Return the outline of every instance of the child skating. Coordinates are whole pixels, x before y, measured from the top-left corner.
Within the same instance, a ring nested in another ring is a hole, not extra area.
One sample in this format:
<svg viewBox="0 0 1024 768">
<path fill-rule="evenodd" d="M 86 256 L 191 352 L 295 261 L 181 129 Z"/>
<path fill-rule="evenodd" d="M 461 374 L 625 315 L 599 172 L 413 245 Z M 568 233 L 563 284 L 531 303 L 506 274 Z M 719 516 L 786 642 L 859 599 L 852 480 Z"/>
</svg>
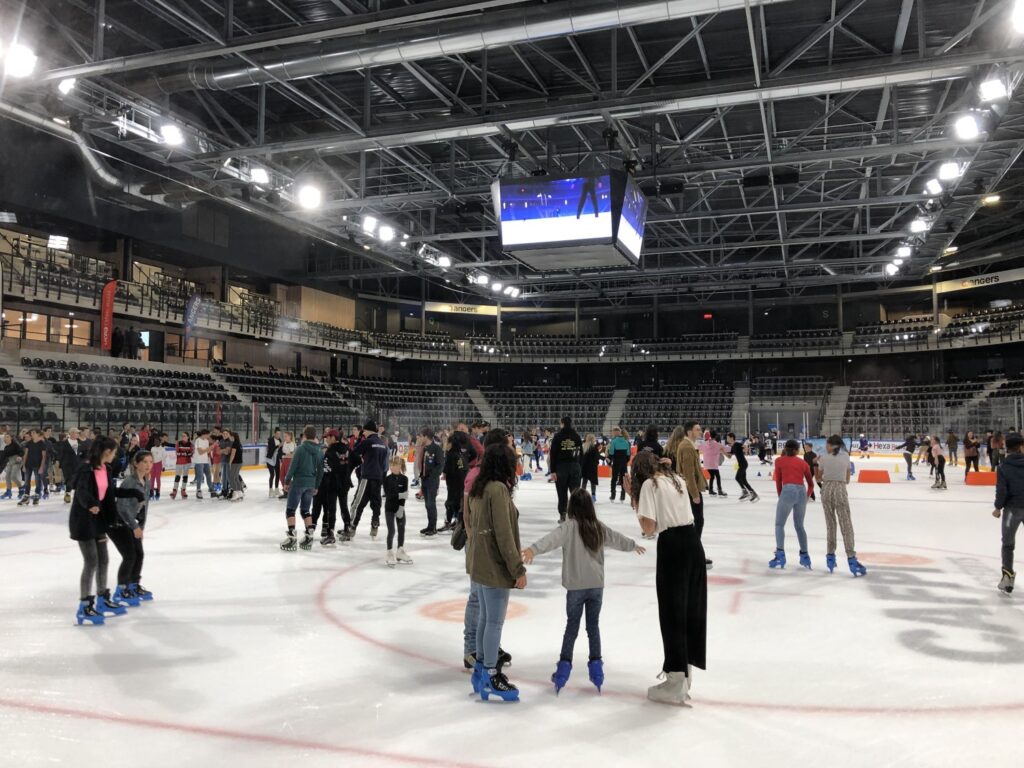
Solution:
<svg viewBox="0 0 1024 768">
<path fill-rule="evenodd" d="M 528 566 L 535 556 L 563 547 L 562 582 L 567 591 L 566 602 L 567 619 L 559 661 L 551 678 L 557 693 L 566 685 L 572 670 L 573 651 L 581 618 L 585 611 L 589 648 L 588 670 L 590 681 L 600 690 L 604 681 L 602 654 L 599 627 L 599 618 L 603 599 L 604 577 L 604 548 L 609 547 L 622 551 L 634 551 L 641 555 L 646 551 L 633 540 L 607 527 L 597 519 L 591 494 L 584 489 L 576 489 L 570 496 L 567 508 L 567 519 L 547 535 L 523 551 L 523 562 Z"/>
<path fill-rule="evenodd" d="M 387 529 L 387 549 L 386 564 L 393 569 L 398 563 L 412 564 L 412 560 L 404 551 L 405 530 L 406 526 L 405 505 L 408 494 L 408 481 L 404 459 L 397 455 L 390 460 L 390 473 L 385 479 L 383 485 L 385 497 L 385 518 Z M 393 548 L 397 528 L 397 553 Z"/>
</svg>

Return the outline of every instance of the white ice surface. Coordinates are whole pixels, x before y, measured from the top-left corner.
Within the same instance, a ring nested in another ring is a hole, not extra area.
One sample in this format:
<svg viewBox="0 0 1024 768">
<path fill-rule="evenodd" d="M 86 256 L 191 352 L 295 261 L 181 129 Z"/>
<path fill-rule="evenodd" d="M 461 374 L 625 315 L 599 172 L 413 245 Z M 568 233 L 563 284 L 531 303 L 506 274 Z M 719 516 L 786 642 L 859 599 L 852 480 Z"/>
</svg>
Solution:
<svg viewBox="0 0 1024 768">
<path fill-rule="evenodd" d="M 791 565 L 782 573 L 766 569 L 773 550 L 774 489 L 753 464 L 751 474 L 763 498 L 759 504 L 739 503 L 729 466 L 723 468 L 728 499 L 706 499 L 705 548 L 716 564 L 710 574 L 708 671 L 695 674 L 692 708 L 674 709 L 644 700 L 662 661 L 654 585 L 655 551 L 643 556 L 609 552 L 602 626 L 607 683 L 602 697 L 586 681 L 586 636 L 581 630 L 572 679 L 558 698 L 547 681 L 558 655 L 564 619 L 559 553 L 543 556 L 530 569 L 528 590 L 515 594 L 502 643 L 515 657 L 508 675 L 523 690 L 520 704 L 483 703 L 471 697 L 469 677 L 462 672 L 462 608 L 467 587 L 462 558 L 443 538 L 423 540 L 415 533 L 425 523 L 422 503 L 410 499 L 408 551 L 416 564 L 392 570 L 384 566 L 384 540 L 370 541 L 365 519 L 356 542 L 330 550 L 282 553 L 283 502 L 266 499 L 266 473 L 246 472 L 251 491 L 245 504 L 167 498 L 155 504 L 148 533 L 144 583 L 157 598 L 102 627 L 73 626 L 81 556 L 67 536 L 66 508 L 58 498 L 34 507 L 0 506 L 0 606 L 0 766 L 267 766 L 557 766 L 654 765 L 735 766 L 779 764 L 825 768 L 844 766 L 1020 766 L 1020 726 L 1024 700 L 1024 594 L 1004 599 L 994 588 L 999 576 L 999 525 L 991 516 L 992 489 L 963 486 L 962 470 L 949 469 L 949 492 L 930 491 L 925 467 L 916 482 L 851 486 L 858 551 L 870 574 L 855 580 L 846 569 L 840 539 L 840 569 L 830 576 L 824 568 L 825 530 L 820 503 L 807 508 L 814 572 L 800 570 L 792 524 L 786 531 Z M 518 490 L 524 546 L 549 529 L 555 516 L 555 489 L 538 476 Z M 607 480 L 602 480 L 598 513 L 606 523 L 630 535 L 638 531 L 629 506 L 607 501 Z M 896 461 L 871 460 L 870 465 L 892 467 Z M 111 579 L 120 559 L 112 548 Z"/>
</svg>

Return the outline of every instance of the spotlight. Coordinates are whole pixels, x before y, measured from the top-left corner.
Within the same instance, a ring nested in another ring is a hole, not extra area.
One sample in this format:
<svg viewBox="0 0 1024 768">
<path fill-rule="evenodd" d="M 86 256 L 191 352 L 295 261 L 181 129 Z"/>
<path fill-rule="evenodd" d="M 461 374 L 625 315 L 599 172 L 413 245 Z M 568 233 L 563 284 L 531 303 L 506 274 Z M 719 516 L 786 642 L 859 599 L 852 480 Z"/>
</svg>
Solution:
<svg viewBox="0 0 1024 768">
<path fill-rule="evenodd" d="M 944 266 L 940 265 L 934 265 L 930 267 L 930 272 L 937 272 L 942 270 Z"/>
<path fill-rule="evenodd" d="M 954 124 L 954 128 L 957 138 L 963 141 L 968 141 L 976 139 L 980 135 L 981 129 L 977 116 L 973 114 L 965 114 L 958 118 Z"/>
<path fill-rule="evenodd" d="M 892 263 L 894 265 L 897 267 L 901 267 L 904 263 L 904 259 L 900 258 L 895 258 Z"/>
<path fill-rule="evenodd" d="M 904 259 L 911 257 L 912 253 L 912 248 L 906 245 L 902 245 L 897 250 L 897 256 Z"/>
<path fill-rule="evenodd" d="M 515 288 L 511 286 L 509 286 L 504 289 L 504 294 L 510 296 L 512 295 Z"/>
<path fill-rule="evenodd" d="M 983 81 L 979 88 L 979 94 L 982 102 L 992 102 L 1005 99 L 1009 94 L 1007 86 L 1004 80 L 996 77 Z"/>
<path fill-rule="evenodd" d="M 988 206 L 996 205 L 1001 202 L 1001 196 L 998 194 L 992 194 L 984 197 L 981 201 L 983 205 Z"/>
<path fill-rule="evenodd" d="M 488 285 L 491 279 L 485 274 L 479 274 L 476 279 L 477 285 Z"/>
<path fill-rule="evenodd" d="M 951 255 L 955 254 L 958 250 L 958 246 L 950 246 L 944 249 L 943 255 Z"/>
<path fill-rule="evenodd" d="M 309 210 L 319 208 L 322 202 L 322 192 L 318 187 L 308 184 L 299 188 L 297 196 L 297 200 L 300 206 L 304 209 Z"/>
<path fill-rule="evenodd" d="M 925 188 L 927 193 L 936 196 L 940 195 L 943 191 L 943 187 L 938 179 L 933 178 L 927 182 Z"/>
<path fill-rule="evenodd" d="M 513 288 L 511 294 L 510 294 L 512 298 L 517 298 L 519 297 L 521 293 L 520 289 L 516 288 Z"/>
<path fill-rule="evenodd" d="M 4 211 L 0 211 L 0 224 L 17 224 L 17 217 L 14 212 Z"/>
<path fill-rule="evenodd" d="M 443 268 L 447 268 L 451 266 L 452 262 L 450 257 L 446 255 L 443 255 L 438 258 L 438 265 Z"/>
<path fill-rule="evenodd" d="M 66 96 L 72 92 L 76 85 L 76 78 L 67 78 L 60 81 L 58 85 L 58 90 L 61 94 Z"/>
<path fill-rule="evenodd" d="M 931 225 L 926 219 L 918 218 L 911 222 L 910 231 L 915 234 L 921 234 L 928 231 Z"/>
<path fill-rule="evenodd" d="M 395 237 L 395 232 L 392 226 L 383 225 L 379 228 L 378 235 L 379 239 L 383 242 L 391 242 Z"/>
<path fill-rule="evenodd" d="M 185 140 L 184 135 L 179 127 L 173 124 L 163 124 L 160 129 L 161 136 L 166 144 L 170 146 L 179 146 L 183 144 Z"/>
<path fill-rule="evenodd" d="M 1024 0 L 1015 0 L 1013 8 L 1011 12 L 1011 22 L 1016 32 L 1020 34 L 1024 34 Z"/>
<path fill-rule="evenodd" d="M 66 236 L 61 236 L 51 235 L 48 240 L 48 248 L 56 250 L 67 250 L 69 243 L 69 238 Z"/>
<path fill-rule="evenodd" d="M 363 217 L 362 226 L 363 231 L 368 234 L 373 234 L 378 224 L 378 220 L 374 216 L 368 215 Z"/>
<path fill-rule="evenodd" d="M 942 164 L 939 169 L 938 175 L 940 180 L 945 181 L 951 181 L 959 178 L 963 172 L 959 164 L 953 160 Z"/>
<path fill-rule="evenodd" d="M 502 283 L 497 281 L 491 284 L 491 290 L 495 293 L 500 293 L 504 287 Z"/>
<path fill-rule="evenodd" d="M 264 168 L 259 166 L 253 166 L 250 171 L 250 177 L 252 182 L 258 185 L 265 185 L 269 184 L 270 179 L 268 171 Z"/>
<path fill-rule="evenodd" d="M 34 71 L 38 58 L 32 49 L 20 43 L 14 43 L 7 52 L 4 61 L 5 72 L 8 77 L 15 78 L 24 78 L 28 76 Z"/>
<path fill-rule="evenodd" d="M 891 276 L 895 275 L 899 271 L 899 267 L 894 264 L 895 263 L 891 263 L 886 265 L 885 270 L 887 274 Z"/>
</svg>

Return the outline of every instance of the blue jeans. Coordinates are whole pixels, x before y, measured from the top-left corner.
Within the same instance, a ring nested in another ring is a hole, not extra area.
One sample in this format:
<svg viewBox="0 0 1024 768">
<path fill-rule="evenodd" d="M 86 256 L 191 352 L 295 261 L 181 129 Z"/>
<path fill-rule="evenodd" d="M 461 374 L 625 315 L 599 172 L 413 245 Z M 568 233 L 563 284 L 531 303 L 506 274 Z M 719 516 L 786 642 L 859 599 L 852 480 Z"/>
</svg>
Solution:
<svg viewBox="0 0 1024 768">
<path fill-rule="evenodd" d="M 511 590 L 506 588 L 493 588 L 477 584 L 479 603 L 479 615 L 477 624 L 476 647 L 476 658 L 483 663 L 487 670 L 496 669 L 503 625 L 506 615 Z"/>
<path fill-rule="evenodd" d="M 785 484 L 783 488 L 777 504 L 775 529 L 776 537 L 776 546 L 778 550 L 784 550 L 785 532 L 785 524 L 792 512 L 801 552 L 808 552 L 807 535 L 804 526 L 807 498 L 807 488 L 801 484 Z"/>
<path fill-rule="evenodd" d="M 299 488 L 293 485 L 289 489 L 286 505 L 286 517 L 293 518 L 296 509 L 301 507 L 301 516 L 304 518 L 312 516 L 310 512 L 315 488 Z"/>
<path fill-rule="evenodd" d="M 589 641 L 589 660 L 601 659 L 601 645 L 599 625 L 599 618 L 603 600 L 603 588 L 593 588 L 591 589 L 568 590 L 566 594 L 566 608 L 567 620 L 560 657 L 561 660 L 572 661 L 575 642 L 577 638 L 582 615 L 586 610 L 586 629 Z"/>
<path fill-rule="evenodd" d="M 21 491 L 22 495 L 28 495 L 31 487 L 32 479 L 35 478 L 36 484 L 36 495 L 38 496 L 45 492 L 47 487 L 43 475 L 41 468 L 37 467 L 33 468 L 25 467 L 25 481 Z"/>
<path fill-rule="evenodd" d="M 196 487 L 196 491 L 202 491 L 203 477 L 205 476 L 208 489 L 211 493 L 213 492 L 212 471 L 210 463 L 196 463 L 194 467 Z"/>
<path fill-rule="evenodd" d="M 479 619 L 480 607 L 478 591 L 478 586 L 470 579 L 470 590 L 465 610 L 464 621 L 464 655 L 477 652 L 477 624 Z"/>
</svg>

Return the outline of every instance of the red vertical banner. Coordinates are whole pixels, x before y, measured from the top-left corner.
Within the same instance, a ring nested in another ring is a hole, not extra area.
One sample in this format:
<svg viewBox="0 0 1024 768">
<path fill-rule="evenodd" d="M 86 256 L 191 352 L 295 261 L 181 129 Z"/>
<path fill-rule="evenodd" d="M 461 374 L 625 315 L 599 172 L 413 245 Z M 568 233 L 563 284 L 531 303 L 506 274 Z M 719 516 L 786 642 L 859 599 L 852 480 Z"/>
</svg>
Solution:
<svg viewBox="0 0 1024 768">
<path fill-rule="evenodd" d="M 216 401 L 215 420 L 215 426 L 219 428 L 223 427 L 222 420 L 222 404 L 220 400 Z"/>
<path fill-rule="evenodd" d="M 101 315 L 100 319 L 101 323 L 101 349 L 105 351 L 110 351 L 112 346 L 113 318 L 114 304 L 118 280 L 111 280 L 104 286 L 101 296 Z"/>
</svg>

